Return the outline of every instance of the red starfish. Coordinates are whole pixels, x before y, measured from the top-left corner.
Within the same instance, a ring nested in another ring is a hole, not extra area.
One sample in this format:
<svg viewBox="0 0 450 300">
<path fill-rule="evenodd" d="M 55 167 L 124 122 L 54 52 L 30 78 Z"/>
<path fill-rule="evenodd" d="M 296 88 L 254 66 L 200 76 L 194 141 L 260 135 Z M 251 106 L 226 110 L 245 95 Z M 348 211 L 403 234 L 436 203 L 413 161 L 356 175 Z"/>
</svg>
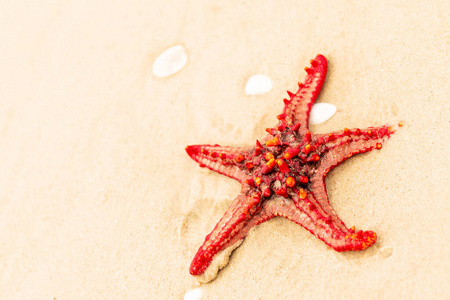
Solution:
<svg viewBox="0 0 450 300">
<path fill-rule="evenodd" d="M 357 129 L 346 129 L 328 134 L 315 134 L 310 132 L 308 128 L 309 113 L 314 102 L 319 94 L 325 79 L 327 70 L 327 59 L 319 54 L 311 63 L 311 68 L 305 68 L 307 74 L 304 84 L 299 83 L 299 89 L 295 94 L 288 92 L 290 99 L 284 99 L 285 105 L 282 114 L 277 116 L 279 121 L 277 127 L 265 129 L 269 134 L 260 142 L 256 141 L 256 146 L 244 148 L 213 145 L 193 145 L 185 148 L 189 156 L 204 167 L 238 180 L 242 185 L 241 191 L 199 249 L 190 266 L 190 274 L 203 276 L 200 281 L 210 281 L 215 277 L 219 269 L 227 264 L 229 255 L 242 241 L 252 227 L 277 216 L 281 216 L 301 225 L 336 251 L 364 250 L 374 244 L 377 238 L 375 232 L 361 230 L 355 233 L 355 228 L 347 228 L 330 206 L 325 185 L 325 177 L 329 171 L 353 155 L 381 148 L 383 143 L 394 131 L 389 126 L 371 127 L 363 130 Z"/>
</svg>

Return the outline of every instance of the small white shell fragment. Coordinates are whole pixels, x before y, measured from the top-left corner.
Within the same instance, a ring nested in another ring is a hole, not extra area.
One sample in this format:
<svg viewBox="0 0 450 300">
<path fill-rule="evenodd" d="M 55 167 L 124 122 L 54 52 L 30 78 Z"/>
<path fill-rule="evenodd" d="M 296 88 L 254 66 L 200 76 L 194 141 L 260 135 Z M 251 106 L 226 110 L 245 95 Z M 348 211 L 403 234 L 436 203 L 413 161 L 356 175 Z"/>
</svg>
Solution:
<svg viewBox="0 0 450 300">
<path fill-rule="evenodd" d="M 170 76 L 181 70 L 185 66 L 187 62 L 187 54 L 184 46 L 180 45 L 176 45 L 171 47 L 167 49 L 159 55 L 156 59 L 153 64 L 152 70 L 154 75 L 161 78 Z"/>
<path fill-rule="evenodd" d="M 196 289 L 189 290 L 184 296 L 184 300 L 200 300 L 202 296 L 202 290 L 199 288 L 194 288 Z"/>
<path fill-rule="evenodd" d="M 248 95 L 259 94 L 263 94 L 268 92 L 273 88 L 273 84 L 270 78 L 266 76 L 261 74 L 257 74 L 250 77 L 246 83 L 245 92 Z"/>
<path fill-rule="evenodd" d="M 335 113 L 337 109 L 335 105 L 327 103 L 317 103 L 312 106 L 312 108 L 310 114 L 309 123 L 312 124 L 319 124 L 324 122 L 331 118 Z"/>
</svg>

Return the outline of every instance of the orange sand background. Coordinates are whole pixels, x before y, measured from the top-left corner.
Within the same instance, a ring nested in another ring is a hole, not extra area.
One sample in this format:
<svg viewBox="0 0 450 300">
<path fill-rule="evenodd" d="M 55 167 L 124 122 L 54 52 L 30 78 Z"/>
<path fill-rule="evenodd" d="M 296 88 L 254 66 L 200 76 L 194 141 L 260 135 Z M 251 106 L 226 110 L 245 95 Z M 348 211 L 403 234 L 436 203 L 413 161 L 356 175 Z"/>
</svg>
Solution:
<svg viewBox="0 0 450 300">
<path fill-rule="evenodd" d="M 3 1 L 0 9 L 0 299 L 147 299 L 180 298 L 196 284 L 187 271 L 194 253 L 240 189 L 238 182 L 200 168 L 183 152 L 187 144 L 216 143 L 227 145 L 249 145 L 264 135 L 264 128 L 274 125 L 287 89 L 293 90 L 304 77 L 303 67 L 319 52 L 329 59 L 329 73 L 319 101 L 335 104 L 339 110 L 328 122 L 310 127 L 315 133 L 403 121 L 405 125 L 380 150 L 352 158 L 331 173 L 327 180 L 331 204 L 347 225 L 377 232 L 379 240 L 371 249 L 357 253 L 337 253 L 298 225 L 278 217 L 257 227 L 233 254 L 229 264 L 212 283 L 201 286 L 204 298 L 362 298 L 446 298 L 450 297 L 449 166 L 449 1 L 354 1 L 180 1 L 67 1 Z M 190 59 L 183 70 L 167 79 L 155 78 L 151 71 L 153 61 L 164 49 L 176 44 L 185 45 Z M 267 74 L 274 82 L 274 90 L 264 95 L 247 96 L 244 92 L 245 82 L 253 74 Z"/>
</svg>

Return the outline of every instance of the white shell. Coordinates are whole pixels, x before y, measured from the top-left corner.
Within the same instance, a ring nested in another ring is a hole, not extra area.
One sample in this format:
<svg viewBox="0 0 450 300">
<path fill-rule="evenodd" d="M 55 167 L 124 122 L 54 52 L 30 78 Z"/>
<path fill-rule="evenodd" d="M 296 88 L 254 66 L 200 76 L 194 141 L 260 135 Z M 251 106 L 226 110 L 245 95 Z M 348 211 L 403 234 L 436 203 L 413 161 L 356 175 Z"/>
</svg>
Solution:
<svg viewBox="0 0 450 300">
<path fill-rule="evenodd" d="M 184 300 L 200 300 L 202 296 L 202 290 L 199 288 L 194 288 L 196 289 L 189 290 L 184 296 Z"/>
<path fill-rule="evenodd" d="M 161 78 L 170 76 L 170 75 L 174 74 L 182 69 L 186 65 L 187 61 L 187 54 L 185 48 L 181 45 L 177 45 L 171 47 L 167 49 L 158 56 L 154 62 L 152 70 L 154 75 Z"/>
<path fill-rule="evenodd" d="M 310 114 L 309 123 L 312 124 L 319 124 L 324 122 L 331 118 L 335 113 L 337 109 L 335 105 L 327 103 L 317 103 L 312 106 L 312 108 Z"/>
<path fill-rule="evenodd" d="M 272 89 L 273 85 L 273 84 L 270 78 L 264 75 L 258 74 L 250 77 L 246 83 L 245 92 L 248 95 L 259 94 L 263 94 L 268 92 Z"/>
</svg>

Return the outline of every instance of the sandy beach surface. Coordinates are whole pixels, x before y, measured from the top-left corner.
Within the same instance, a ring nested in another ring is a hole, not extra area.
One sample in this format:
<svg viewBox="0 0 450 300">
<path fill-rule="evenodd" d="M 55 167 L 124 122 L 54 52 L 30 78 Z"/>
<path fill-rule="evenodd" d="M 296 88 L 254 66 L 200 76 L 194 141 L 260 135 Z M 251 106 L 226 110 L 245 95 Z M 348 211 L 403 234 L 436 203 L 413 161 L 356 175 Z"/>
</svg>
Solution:
<svg viewBox="0 0 450 300">
<path fill-rule="evenodd" d="M 182 299 L 188 291 L 199 286 L 203 299 L 446 299 L 450 298 L 450 195 L 449 10 L 449 1 L 232 1 L 48 1 L 3 1 L 0 5 L 0 299 Z M 357 155 L 328 174 L 327 185 L 331 205 L 346 225 L 377 232 L 379 241 L 366 251 L 337 253 L 300 226 L 280 217 L 259 225 L 233 253 L 229 263 L 211 283 L 199 285 L 188 271 L 193 255 L 240 190 L 239 182 L 198 167 L 184 151 L 187 144 L 212 144 L 249 146 L 266 135 L 264 129 L 275 125 L 287 90 L 294 90 L 305 75 L 304 68 L 318 52 L 328 57 L 329 71 L 319 102 L 335 104 L 338 112 L 325 123 L 310 126 L 313 132 L 331 132 L 339 129 L 405 123 L 378 151 Z M 169 77 L 159 78 L 152 73 L 153 62 L 167 47 L 183 45 L 189 60 L 184 68 Z M 264 74 L 273 81 L 273 90 L 261 95 L 245 95 L 245 83 L 253 74 Z"/>
</svg>

